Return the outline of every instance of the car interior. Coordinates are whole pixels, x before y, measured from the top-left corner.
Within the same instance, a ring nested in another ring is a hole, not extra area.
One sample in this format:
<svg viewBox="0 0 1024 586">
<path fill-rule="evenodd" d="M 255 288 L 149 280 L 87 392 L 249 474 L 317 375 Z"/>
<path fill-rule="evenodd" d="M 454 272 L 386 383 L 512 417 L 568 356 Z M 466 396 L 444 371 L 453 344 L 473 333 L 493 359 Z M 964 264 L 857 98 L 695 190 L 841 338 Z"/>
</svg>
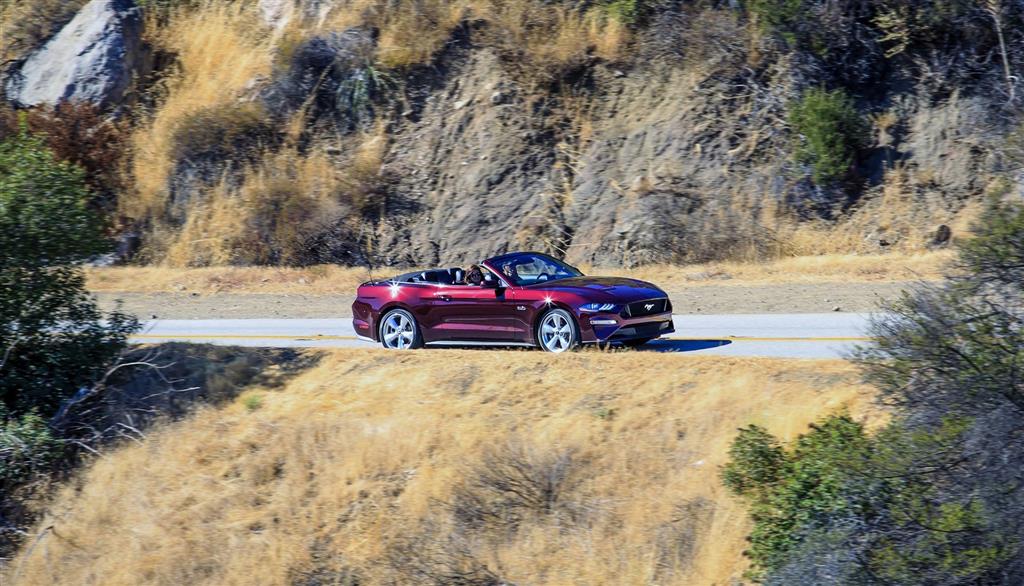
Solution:
<svg viewBox="0 0 1024 586">
<path fill-rule="evenodd" d="M 394 281 L 400 283 L 416 283 L 446 285 L 470 285 L 466 280 L 466 271 L 458 267 L 444 269 L 433 269 L 424 271 L 409 273 L 397 276 Z M 492 283 L 497 279 L 489 269 L 481 266 L 485 282 Z"/>
<path fill-rule="evenodd" d="M 456 285 L 465 284 L 465 271 L 458 267 L 446 269 L 435 269 L 412 273 L 404 274 L 396 278 L 396 281 L 404 283 L 420 283 L 433 284 Z"/>
</svg>

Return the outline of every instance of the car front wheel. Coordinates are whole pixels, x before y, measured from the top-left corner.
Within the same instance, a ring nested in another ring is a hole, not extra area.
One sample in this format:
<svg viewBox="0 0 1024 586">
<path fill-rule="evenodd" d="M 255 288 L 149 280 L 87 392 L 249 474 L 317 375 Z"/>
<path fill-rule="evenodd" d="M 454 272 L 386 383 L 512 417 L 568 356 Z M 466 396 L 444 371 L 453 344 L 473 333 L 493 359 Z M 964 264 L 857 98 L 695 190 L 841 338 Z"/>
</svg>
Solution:
<svg viewBox="0 0 1024 586">
<path fill-rule="evenodd" d="M 559 353 L 575 348 L 579 342 L 579 338 L 573 317 L 566 311 L 561 309 L 554 309 L 543 316 L 538 326 L 538 340 L 542 349 L 548 352 Z"/>
<path fill-rule="evenodd" d="M 408 311 L 401 309 L 396 309 L 388 312 L 382 319 L 379 333 L 381 342 L 385 348 L 399 350 L 419 348 L 422 344 L 422 340 L 416 320 Z"/>
</svg>

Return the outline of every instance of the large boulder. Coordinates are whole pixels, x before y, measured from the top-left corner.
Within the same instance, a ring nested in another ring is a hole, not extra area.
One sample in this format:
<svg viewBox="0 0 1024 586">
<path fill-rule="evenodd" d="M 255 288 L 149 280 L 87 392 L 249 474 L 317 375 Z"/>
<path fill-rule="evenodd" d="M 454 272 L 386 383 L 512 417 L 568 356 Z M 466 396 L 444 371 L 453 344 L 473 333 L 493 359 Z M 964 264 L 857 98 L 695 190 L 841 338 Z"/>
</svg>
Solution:
<svg viewBox="0 0 1024 586">
<path fill-rule="evenodd" d="M 140 10 L 132 0 L 92 0 L 80 10 L 73 20 L 43 46 L 29 55 L 6 80 L 4 88 L 9 101 L 24 107 L 68 101 L 87 102 L 105 108 L 119 104 L 124 98 L 145 61 L 142 38 L 142 23 Z"/>
</svg>

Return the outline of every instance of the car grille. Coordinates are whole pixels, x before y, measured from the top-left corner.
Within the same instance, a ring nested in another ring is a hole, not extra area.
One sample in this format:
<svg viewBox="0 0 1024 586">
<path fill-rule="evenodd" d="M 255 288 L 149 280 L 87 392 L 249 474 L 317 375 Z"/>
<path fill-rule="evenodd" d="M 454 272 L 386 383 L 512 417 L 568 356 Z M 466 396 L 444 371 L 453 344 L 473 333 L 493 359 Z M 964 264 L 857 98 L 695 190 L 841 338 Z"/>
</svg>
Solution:
<svg viewBox="0 0 1024 586">
<path fill-rule="evenodd" d="M 638 338 L 643 337 L 658 337 L 663 331 L 668 329 L 669 322 L 660 322 L 646 323 L 628 327 L 621 328 L 612 336 L 611 340 L 621 340 Z"/>
<path fill-rule="evenodd" d="M 629 318 L 641 317 L 656 314 L 663 313 L 670 310 L 671 306 L 667 298 L 659 299 L 647 300 L 628 304 L 621 313 L 622 317 Z"/>
</svg>

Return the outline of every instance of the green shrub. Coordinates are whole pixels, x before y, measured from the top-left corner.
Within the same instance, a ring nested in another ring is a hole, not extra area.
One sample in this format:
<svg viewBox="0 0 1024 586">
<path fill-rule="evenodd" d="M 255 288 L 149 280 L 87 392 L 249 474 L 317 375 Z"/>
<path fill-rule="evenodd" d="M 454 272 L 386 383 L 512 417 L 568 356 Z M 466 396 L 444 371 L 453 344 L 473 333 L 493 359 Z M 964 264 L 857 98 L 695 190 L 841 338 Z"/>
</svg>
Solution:
<svg viewBox="0 0 1024 586">
<path fill-rule="evenodd" d="M 37 475 L 46 471 L 61 456 L 62 444 L 53 435 L 47 426 L 46 421 L 35 412 L 30 412 L 16 418 L 5 417 L 5 411 L 0 405 L 0 487 L 6 488 L 26 483 L 34 479 Z"/>
<path fill-rule="evenodd" d="M 633 25 L 641 21 L 655 9 L 658 0 L 605 0 L 602 4 L 607 14 L 625 24 Z"/>
<path fill-rule="evenodd" d="M 766 31 L 778 31 L 784 33 L 793 27 L 802 17 L 807 16 L 804 7 L 804 0 L 747 0 L 745 7 L 750 16 Z M 792 40 L 791 36 L 787 37 Z"/>
<path fill-rule="evenodd" d="M 39 269 L 76 263 L 107 250 L 109 244 L 103 240 L 103 228 L 99 218 L 87 209 L 86 203 L 90 196 L 85 184 L 85 175 L 81 168 L 58 160 L 39 137 L 31 136 L 23 125 L 19 133 L 0 144 L 0 270 Z"/>
<path fill-rule="evenodd" d="M 846 416 L 832 416 L 785 449 L 761 428 L 744 428 L 734 443 L 721 477 L 728 488 L 748 501 L 754 525 L 750 538 L 751 577 L 769 584 L 932 585 L 1024 584 L 1024 562 L 1019 553 L 1024 545 L 1024 492 L 1020 488 L 1020 470 L 1024 468 L 1024 351 L 1024 203 L 992 203 L 983 215 L 974 239 L 962 244 L 956 273 L 939 286 L 923 286 L 891 304 L 872 324 L 874 343 L 855 354 L 867 380 L 876 386 L 893 419 L 872 437 Z"/>
<path fill-rule="evenodd" d="M 785 563 L 790 552 L 801 544 L 802 532 L 813 525 L 823 523 L 830 517 L 845 514 L 849 505 L 843 494 L 851 472 L 860 465 L 868 440 L 861 425 L 845 415 L 835 415 L 828 418 L 797 439 L 789 450 L 784 450 L 775 438 L 756 425 L 743 429 L 730 448 L 730 462 L 724 466 L 721 474 L 724 484 L 736 494 L 745 497 L 750 503 L 754 527 L 749 537 L 750 545 L 746 553 L 753 563 L 749 576 L 758 579 Z"/>
<path fill-rule="evenodd" d="M 722 469 L 722 480 L 727 487 L 738 495 L 749 496 L 775 484 L 781 475 L 786 458 L 785 452 L 775 437 L 759 426 L 753 425 L 741 429 L 729 450 L 730 462 Z"/>
<path fill-rule="evenodd" d="M 108 249 L 101 222 L 86 207 L 90 197 L 81 168 L 57 160 L 40 139 L 23 132 L 0 144 L 0 400 L 15 417 L 36 409 L 43 414 L 53 413 L 63 399 L 97 380 L 124 347 L 128 335 L 138 329 L 135 319 L 119 313 L 103 315 L 85 289 L 79 263 Z"/>
<path fill-rule="evenodd" d="M 840 180 L 848 174 L 859 151 L 865 143 L 865 126 L 852 101 L 842 90 L 827 91 L 820 89 L 811 89 L 798 101 L 790 106 L 789 122 L 798 139 L 795 155 L 797 162 L 810 166 L 814 182 L 823 185 Z"/>
<path fill-rule="evenodd" d="M 245 407 L 248 411 L 253 412 L 259 410 L 263 405 L 263 395 L 253 394 L 245 397 L 243 403 Z"/>
</svg>

